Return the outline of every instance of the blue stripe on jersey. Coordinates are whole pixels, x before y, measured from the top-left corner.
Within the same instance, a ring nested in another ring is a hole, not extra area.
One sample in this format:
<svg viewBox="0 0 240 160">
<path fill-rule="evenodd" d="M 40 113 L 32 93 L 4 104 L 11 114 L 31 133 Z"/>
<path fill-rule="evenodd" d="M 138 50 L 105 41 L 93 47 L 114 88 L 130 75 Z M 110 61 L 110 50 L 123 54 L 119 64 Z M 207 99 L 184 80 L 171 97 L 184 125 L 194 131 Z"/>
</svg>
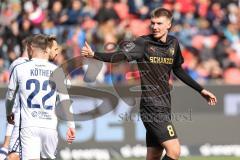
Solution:
<svg viewBox="0 0 240 160">
<path fill-rule="evenodd" d="M 2 150 L 0 150 L 0 154 L 2 154 L 7 155 L 8 153 L 6 151 Z"/>
<path fill-rule="evenodd" d="M 21 98 L 19 98 L 19 104 L 20 110 L 20 114 L 19 127 L 19 154 L 20 160 L 22 160 L 22 150 L 21 137 L 21 118 L 22 120 L 21 113 L 22 105 Z"/>
<path fill-rule="evenodd" d="M 10 80 L 13 72 L 16 67 L 20 65 L 31 61 L 32 60 L 25 60 L 25 62 L 15 65 L 12 70 L 10 74 L 9 80 Z"/>
</svg>

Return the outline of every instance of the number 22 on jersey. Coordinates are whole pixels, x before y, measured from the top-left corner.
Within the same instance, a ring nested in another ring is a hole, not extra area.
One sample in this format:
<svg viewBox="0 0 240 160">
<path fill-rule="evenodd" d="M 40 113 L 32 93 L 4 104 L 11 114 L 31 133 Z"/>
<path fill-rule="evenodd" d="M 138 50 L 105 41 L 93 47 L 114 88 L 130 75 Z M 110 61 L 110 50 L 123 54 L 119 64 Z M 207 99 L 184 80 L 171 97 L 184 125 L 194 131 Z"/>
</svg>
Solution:
<svg viewBox="0 0 240 160">
<path fill-rule="evenodd" d="M 41 108 L 41 105 L 44 109 L 48 110 L 52 110 L 53 108 L 53 106 L 51 105 L 45 105 L 46 101 L 51 97 L 53 96 L 56 90 L 56 86 L 55 82 L 54 82 L 50 80 L 46 80 L 42 83 L 44 84 L 40 84 L 39 80 L 35 79 L 30 79 L 26 81 L 26 89 L 29 90 L 33 90 L 29 96 L 28 96 L 27 100 L 27 104 L 29 108 Z M 51 90 L 42 97 L 42 104 L 32 104 L 33 99 L 35 98 L 40 91 L 47 91 L 48 86 L 50 86 Z"/>
</svg>

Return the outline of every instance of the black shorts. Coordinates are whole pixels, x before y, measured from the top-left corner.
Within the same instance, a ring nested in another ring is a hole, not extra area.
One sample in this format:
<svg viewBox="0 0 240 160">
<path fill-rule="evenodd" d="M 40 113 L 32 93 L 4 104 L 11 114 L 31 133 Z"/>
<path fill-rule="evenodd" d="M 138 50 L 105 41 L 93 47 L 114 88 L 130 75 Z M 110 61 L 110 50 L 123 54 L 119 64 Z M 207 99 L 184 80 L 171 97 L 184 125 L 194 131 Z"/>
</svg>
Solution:
<svg viewBox="0 0 240 160">
<path fill-rule="evenodd" d="M 166 113 L 147 112 L 143 112 L 147 110 L 143 110 L 145 109 L 141 110 L 141 118 L 146 129 L 146 143 L 147 147 L 162 147 L 162 143 L 168 140 L 175 139 L 177 138 L 177 136 L 175 128 L 171 121 L 171 115 Z"/>
</svg>

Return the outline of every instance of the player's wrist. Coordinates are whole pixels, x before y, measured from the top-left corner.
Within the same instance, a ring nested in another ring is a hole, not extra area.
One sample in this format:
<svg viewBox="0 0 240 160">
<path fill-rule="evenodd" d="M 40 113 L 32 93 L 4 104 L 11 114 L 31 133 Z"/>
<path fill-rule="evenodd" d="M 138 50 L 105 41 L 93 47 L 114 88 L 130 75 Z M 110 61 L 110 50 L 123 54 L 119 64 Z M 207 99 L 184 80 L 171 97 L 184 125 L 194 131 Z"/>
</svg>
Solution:
<svg viewBox="0 0 240 160">
<path fill-rule="evenodd" d="M 202 88 L 200 92 L 202 94 L 204 94 L 202 93 L 206 91 L 206 89 Z"/>
<path fill-rule="evenodd" d="M 75 125 L 74 121 L 68 121 L 67 124 L 68 128 L 74 128 L 75 130 Z"/>
</svg>

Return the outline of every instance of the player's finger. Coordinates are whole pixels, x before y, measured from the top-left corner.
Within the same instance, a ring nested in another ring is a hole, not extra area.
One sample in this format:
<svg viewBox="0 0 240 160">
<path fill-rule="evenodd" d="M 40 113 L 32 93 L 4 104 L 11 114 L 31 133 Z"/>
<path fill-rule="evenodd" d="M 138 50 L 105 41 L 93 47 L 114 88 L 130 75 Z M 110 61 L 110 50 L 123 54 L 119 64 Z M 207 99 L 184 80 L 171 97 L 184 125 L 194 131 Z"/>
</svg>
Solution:
<svg viewBox="0 0 240 160">
<path fill-rule="evenodd" d="M 208 101 L 208 103 L 211 107 L 212 105 L 212 100 L 209 96 Z"/>
<path fill-rule="evenodd" d="M 75 140 L 75 138 L 68 138 L 67 141 L 71 141 Z"/>
<path fill-rule="evenodd" d="M 213 99 L 209 98 L 209 102 L 210 104 L 208 105 L 212 106 L 212 100 Z"/>
<path fill-rule="evenodd" d="M 75 136 L 73 136 L 69 135 L 67 139 L 75 139 Z"/>
<path fill-rule="evenodd" d="M 215 103 L 217 103 L 217 97 L 213 96 L 215 97 L 213 98 Z"/>
<path fill-rule="evenodd" d="M 216 99 L 213 99 L 214 106 L 215 105 L 217 104 Z"/>
<path fill-rule="evenodd" d="M 85 45 L 89 50 L 91 48 L 87 42 L 88 41 L 85 41 Z"/>
<path fill-rule="evenodd" d="M 215 95 L 213 99 L 216 104 L 217 102 L 217 97 L 216 99 Z"/>
<path fill-rule="evenodd" d="M 214 106 L 214 103 L 212 99 L 211 102 L 211 106 Z"/>
<path fill-rule="evenodd" d="M 75 140 L 75 137 L 71 137 L 71 138 L 68 139 L 72 141 Z"/>
<path fill-rule="evenodd" d="M 84 47 L 81 51 L 81 53 L 89 53 L 89 51 L 85 48 Z"/>
<path fill-rule="evenodd" d="M 81 50 L 87 50 L 87 47 L 85 45 L 84 48 L 83 46 Z"/>
<path fill-rule="evenodd" d="M 66 142 L 71 142 L 71 143 L 76 139 L 72 139 L 70 138 L 66 140 L 68 141 Z"/>
<path fill-rule="evenodd" d="M 216 98 L 214 97 L 211 98 L 213 104 L 215 105 L 216 101 Z"/>
<path fill-rule="evenodd" d="M 88 53 L 88 55 L 91 51 L 90 50 L 86 48 L 82 48 L 81 52 Z"/>
<path fill-rule="evenodd" d="M 85 50 L 81 51 L 81 54 L 87 56 L 89 55 L 89 52 L 87 51 L 83 51 Z"/>
<path fill-rule="evenodd" d="M 213 101 L 216 102 L 217 102 L 217 99 L 215 95 L 211 94 L 210 96 Z"/>
</svg>

